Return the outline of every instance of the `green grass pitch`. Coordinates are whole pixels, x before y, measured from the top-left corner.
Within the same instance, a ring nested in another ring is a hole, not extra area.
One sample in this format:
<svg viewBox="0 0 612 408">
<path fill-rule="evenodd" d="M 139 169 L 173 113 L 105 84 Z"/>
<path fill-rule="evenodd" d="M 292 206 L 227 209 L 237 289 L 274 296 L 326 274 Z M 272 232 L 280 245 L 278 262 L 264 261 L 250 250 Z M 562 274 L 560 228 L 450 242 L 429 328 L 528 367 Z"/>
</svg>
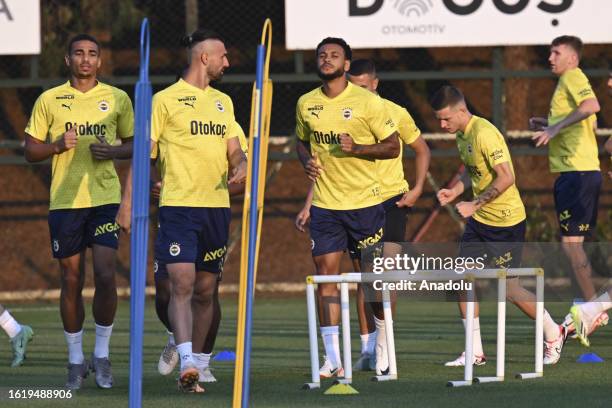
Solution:
<svg viewBox="0 0 612 408">
<path fill-rule="evenodd" d="M 322 392 L 332 384 L 325 381 L 321 390 L 304 391 L 299 388 L 309 380 L 309 363 L 305 299 L 301 297 L 266 298 L 259 296 L 256 300 L 253 339 L 251 397 L 253 407 L 392 407 L 577 407 L 609 407 L 612 400 L 612 327 L 603 328 L 593 335 L 591 349 L 585 349 L 572 339 L 567 342 L 560 364 L 545 368 L 544 378 L 524 381 L 514 379 L 514 373 L 533 370 L 534 325 L 512 305 L 508 306 L 506 382 L 453 389 L 445 387 L 447 380 L 462 379 L 462 368 L 445 368 L 442 363 L 457 356 L 463 344 L 462 327 L 458 318 L 456 305 L 452 303 L 403 301 L 398 306 L 396 321 L 396 344 L 400 380 L 376 384 L 369 380 L 371 373 L 354 373 L 354 385 L 360 395 L 326 396 Z M 8 342 L 0 347 L 0 406 L 5 407 L 119 407 L 128 405 L 129 366 L 129 303 L 121 300 L 110 347 L 116 386 L 111 390 L 98 390 L 91 376 L 86 380 L 84 387 L 69 400 L 36 400 L 20 401 L 7 399 L 9 390 L 61 388 L 65 380 L 66 350 L 57 305 L 48 303 L 9 305 L 18 321 L 34 327 L 35 337 L 29 348 L 26 364 L 18 369 L 8 368 L 11 356 Z M 187 395 L 177 392 L 174 376 L 163 377 L 156 372 L 157 361 L 166 339 L 164 330 L 156 318 L 152 301 L 148 300 L 146 309 L 144 359 L 143 407 L 178 407 L 193 406 L 230 407 L 233 382 L 233 363 L 215 362 L 213 366 L 218 383 L 205 385 L 206 394 Z M 495 304 L 486 302 L 482 307 L 481 321 L 485 350 L 489 358 L 487 366 L 475 368 L 476 375 L 495 375 Z M 236 299 L 225 299 L 223 303 L 223 320 L 215 351 L 235 348 Z M 94 331 L 88 304 L 85 332 L 85 354 L 90 355 L 93 349 Z M 580 364 L 575 361 L 579 355 L 588 351 L 595 352 L 606 361 L 598 364 Z M 560 320 L 567 311 L 567 304 L 546 304 L 555 320 Z M 355 320 L 352 325 L 354 361 L 358 354 L 359 342 Z"/>
</svg>

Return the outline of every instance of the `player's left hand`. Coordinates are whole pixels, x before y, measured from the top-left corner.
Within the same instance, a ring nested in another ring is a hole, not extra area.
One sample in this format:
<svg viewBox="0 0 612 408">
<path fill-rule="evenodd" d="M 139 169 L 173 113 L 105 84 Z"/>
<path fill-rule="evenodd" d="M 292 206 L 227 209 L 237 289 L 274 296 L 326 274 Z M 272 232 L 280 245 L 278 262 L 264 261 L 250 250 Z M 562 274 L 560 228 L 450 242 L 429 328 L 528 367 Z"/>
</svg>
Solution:
<svg viewBox="0 0 612 408">
<path fill-rule="evenodd" d="M 339 135 L 340 143 L 341 150 L 346 153 L 354 153 L 355 151 L 355 147 L 357 146 L 350 135 L 346 133 L 343 133 Z"/>
<path fill-rule="evenodd" d="M 555 137 L 559 132 L 556 126 L 552 126 L 546 127 L 542 130 L 533 134 L 532 138 L 536 143 L 536 147 L 543 146 L 547 145 L 551 139 Z"/>
<path fill-rule="evenodd" d="M 94 143 L 90 145 L 90 150 L 94 158 L 100 160 L 109 160 L 114 158 L 114 147 L 107 142 L 104 136 L 100 136 L 96 135 L 96 137 L 101 143 Z"/>
<path fill-rule="evenodd" d="M 419 190 L 415 188 L 405 193 L 404 194 L 400 200 L 396 202 L 396 206 L 401 208 L 402 207 L 406 207 L 408 208 L 413 207 L 420 196 L 422 192 L 422 191 Z"/>
<path fill-rule="evenodd" d="M 247 163 L 246 161 L 242 161 L 237 167 L 232 170 L 233 174 L 232 175 L 228 180 L 228 184 L 235 184 L 244 183 L 246 179 L 247 171 Z"/>
<path fill-rule="evenodd" d="M 476 212 L 477 208 L 476 204 L 472 201 L 463 201 L 458 203 L 457 203 L 455 207 L 458 213 L 464 218 L 468 218 L 470 217 Z"/>
</svg>

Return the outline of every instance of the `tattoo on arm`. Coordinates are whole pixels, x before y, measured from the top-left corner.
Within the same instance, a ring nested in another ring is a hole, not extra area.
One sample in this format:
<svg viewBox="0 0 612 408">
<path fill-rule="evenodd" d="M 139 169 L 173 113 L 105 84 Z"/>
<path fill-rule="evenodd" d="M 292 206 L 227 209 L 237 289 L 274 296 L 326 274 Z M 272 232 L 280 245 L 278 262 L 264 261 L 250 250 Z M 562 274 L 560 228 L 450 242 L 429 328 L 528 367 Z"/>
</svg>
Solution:
<svg viewBox="0 0 612 408">
<path fill-rule="evenodd" d="M 486 204 L 492 201 L 500 195 L 500 194 L 499 190 L 495 187 L 493 186 L 488 187 L 483 193 L 476 198 L 476 205 L 480 207 L 481 206 Z"/>
</svg>

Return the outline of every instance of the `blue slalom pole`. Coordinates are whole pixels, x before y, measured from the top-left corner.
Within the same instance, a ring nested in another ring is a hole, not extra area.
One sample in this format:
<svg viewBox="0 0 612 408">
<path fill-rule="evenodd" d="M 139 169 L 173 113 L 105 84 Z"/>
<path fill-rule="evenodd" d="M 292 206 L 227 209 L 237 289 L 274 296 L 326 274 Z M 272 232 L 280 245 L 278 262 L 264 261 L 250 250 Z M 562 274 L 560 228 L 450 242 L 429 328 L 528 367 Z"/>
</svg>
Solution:
<svg viewBox="0 0 612 408">
<path fill-rule="evenodd" d="M 255 113 L 257 116 L 257 125 L 254 130 L 253 153 L 249 155 L 252 172 L 251 199 L 249 213 L 248 262 L 247 275 L 245 328 L 244 357 L 243 383 L 242 398 L 241 404 L 242 408 L 249 408 L 250 369 L 251 349 L 254 282 L 255 261 L 257 245 L 258 209 L 259 166 L 260 152 L 260 145 L 262 130 L 263 92 L 263 82 L 265 51 L 265 46 L 259 45 L 257 49 L 256 88 L 257 95 L 256 96 L 259 109 Z"/>
<path fill-rule="evenodd" d="M 148 19 L 144 18 L 141 25 L 140 54 L 140 76 L 135 88 L 135 127 L 132 170 L 132 192 L 131 272 L 130 369 L 129 402 L 129 408 L 140 408 L 142 404 L 143 337 L 144 331 L 144 312 L 148 240 L 150 157 L 150 128 L 152 91 L 148 74 L 149 68 L 150 35 Z"/>
</svg>

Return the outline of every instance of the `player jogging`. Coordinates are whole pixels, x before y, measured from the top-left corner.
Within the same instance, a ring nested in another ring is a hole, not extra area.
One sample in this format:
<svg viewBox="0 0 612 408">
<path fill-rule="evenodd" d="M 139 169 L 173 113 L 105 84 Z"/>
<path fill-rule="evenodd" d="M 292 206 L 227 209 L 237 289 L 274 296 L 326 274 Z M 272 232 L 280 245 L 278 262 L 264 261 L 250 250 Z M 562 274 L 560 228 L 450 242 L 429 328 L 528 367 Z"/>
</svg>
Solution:
<svg viewBox="0 0 612 408">
<path fill-rule="evenodd" d="M 596 119 L 595 115 L 601 108 L 587 78 L 579 67 L 583 41 L 573 36 L 561 36 L 554 39 L 551 44 L 549 60 L 552 72 L 560 78 L 551 100 L 550 109 L 548 118 L 530 118 L 530 127 L 537 131 L 533 137 L 539 147 L 549 144 L 549 165 L 551 173 L 560 173 L 554 184 L 554 199 L 561 235 L 562 247 L 569 261 L 585 300 L 592 300 L 596 294 L 596 289 L 591 279 L 592 268 L 583 247 L 584 237 L 596 228 L 598 203 L 602 180 L 598 155 L 598 148 L 595 135 Z M 608 314 L 603 311 L 596 319 L 594 327 L 607 324 Z"/>
<path fill-rule="evenodd" d="M 82 34 L 74 37 L 69 42 L 65 61 L 70 71 L 69 82 L 46 91 L 37 99 L 25 132 L 25 158 L 30 162 L 37 162 L 52 158 L 52 176 L 50 196 L 49 224 L 53 257 L 58 259 L 62 273 L 60 301 L 60 309 L 68 350 L 68 376 L 66 387 L 70 389 L 80 389 L 90 366 L 83 354 L 83 324 L 85 312 L 81 293 L 84 282 L 85 248 L 92 247 L 95 290 L 93 302 L 93 314 L 96 324 L 95 346 L 90 367 L 95 372 L 96 385 L 101 388 L 111 388 L 113 384 L 109 354 L 109 345 L 117 303 L 117 296 L 115 279 L 119 229 L 115 220 L 121 193 L 120 184 L 112 159 L 125 159 L 132 156 L 133 114 L 131 101 L 125 92 L 96 80 L 101 61 L 99 42 L 92 36 Z M 121 145 L 114 144 L 120 139 Z"/>
<path fill-rule="evenodd" d="M 235 122 L 233 104 L 229 96 L 211 87 L 210 82 L 221 78 L 229 65 L 224 41 L 217 33 L 207 30 L 197 30 L 183 42 L 189 48 L 189 65 L 181 80 L 156 94 L 152 103 L 152 157 L 159 160 L 162 182 L 160 198 L 159 221 L 160 226 L 155 244 L 155 259 L 166 265 L 171 285 L 171 293 L 168 310 L 169 322 L 172 328 L 180 363 L 179 389 L 188 392 L 204 392 L 198 383 L 199 376 L 192 343 L 193 333 L 200 333 L 199 339 L 205 339 L 213 320 L 213 296 L 222 267 L 229 231 L 230 216 L 228 184 L 243 182 L 246 176 L 246 159 L 233 128 Z M 118 220 L 122 228 L 129 228 L 129 216 L 131 201 L 131 191 L 128 183 L 123 199 Z M 234 169 L 234 174 L 228 179 L 228 161 Z M 202 344 L 195 351 L 200 354 Z"/>
<path fill-rule="evenodd" d="M 422 192 L 430 160 L 430 151 L 413 119 L 406 109 L 388 100 L 383 98 L 384 105 L 398 127 L 400 146 L 409 145 L 415 152 L 416 176 L 414 185 L 410 188 L 405 178 L 401 153 L 397 158 L 377 161 L 379 180 L 385 214 L 384 241 L 389 242 L 403 242 L 405 238 L 406 218 L 409 210 L 420 196 Z M 361 356 L 354 366 L 354 370 L 369 370 L 375 368 L 375 353 L 377 349 L 381 353 L 386 349 L 384 345 L 385 338 L 377 336 L 377 327 L 384 327 L 384 321 L 374 317 L 371 310 L 366 304 L 362 285 L 358 285 L 357 308 L 360 328 L 361 348 Z M 348 76 L 349 82 L 377 94 L 378 80 L 374 61 L 366 59 L 359 59 L 351 62 Z M 311 186 L 305 205 L 296 218 L 296 226 L 301 232 L 310 215 L 313 190 Z M 352 260 L 355 271 L 360 271 L 359 259 L 354 248 L 349 248 L 349 254 Z M 379 348 L 375 347 L 378 339 Z M 383 362 L 388 357 L 383 356 Z"/>
<path fill-rule="evenodd" d="M 349 69 L 352 56 L 351 49 L 343 39 L 328 37 L 319 43 L 316 49 L 318 74 L 323 82 L 322 86 L 300 97 L 296 107 L 296 130 L 298 155 L 309 179 L 314 182 L 314 193 L 311 214 L 310 232 L 313 258 L 317 274 L 328 275 L 338 275 L 342 253 L 351 242 L 360 251 L 381 242 L 384 232 L 384 210 L 381 204 L 380 187 L 377 175 L 376 160 L 397 157 L 400 153 L 397 127 L 380 97 L 347 81 L 345 74 Z M 319 318 L 326 355 L 320 374 L 324 378 L 343 375 L 339 349 L 338 326 L 340 315 L 338 290 L 335 284 L 324 284 L 318 286 Z M 377 312 L 378 317 L 383 318 L 382 305 Z M 379 367 L 377 361 L 377 370 L 386 371 L 389 367 Z"/>
</svg>

